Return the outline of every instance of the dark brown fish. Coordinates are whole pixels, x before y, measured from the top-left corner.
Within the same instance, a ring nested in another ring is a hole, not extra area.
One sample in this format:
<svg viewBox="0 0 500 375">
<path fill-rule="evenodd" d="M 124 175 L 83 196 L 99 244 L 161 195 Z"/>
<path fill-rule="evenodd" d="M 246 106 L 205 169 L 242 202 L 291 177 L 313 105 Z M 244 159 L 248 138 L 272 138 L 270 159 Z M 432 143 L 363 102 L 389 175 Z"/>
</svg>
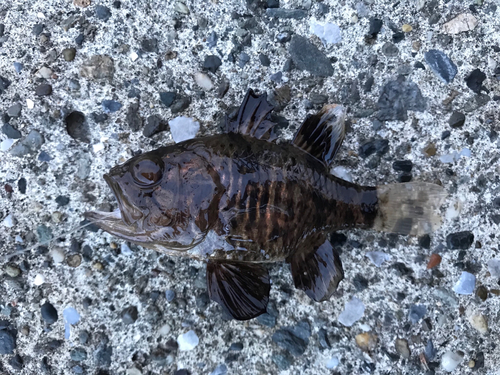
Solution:
<svg viewBox="0 0 500 375">
<path fill-rule="evenodd" d="M 286 261 L 290 264 L 295 285 L 315 301 L 324 301 L 330 297 L 344 276 L 341 261 L 328 239 L 333 231 L 354 227 L 366 228 L 413 235 L 427 233 L 439 226 L 440 221 L 434 210 L 439 207 L 445 195 L 441 186 L 424 183 L 395 184 L 376 187 L 364 187 L 340 179 L 330 174 L 329 169 L 344 137 L 344 108 L 334 105 L 325 106 L 318 114 L 307 117 L 291 143 L 276 144 L 270 114 L 273 108 L 266 100 L 266 95 L 257 96 L 249 89 L 234 121 L 226 120 L 226 133 L 189 140 L 139 155 L 112 169 L 104 177 L 118 200 L 120 213 L 86 212 L 86 217 L 107 232 L 140 245 L 171 254 L 189 256 L 207 261 L 207 280 L 210 297 L 228 311 L 234 318 L 242 320 L 253 318 L 265 312 L 269 297 L 270 281 L 264 262 Z"/>
</svg>

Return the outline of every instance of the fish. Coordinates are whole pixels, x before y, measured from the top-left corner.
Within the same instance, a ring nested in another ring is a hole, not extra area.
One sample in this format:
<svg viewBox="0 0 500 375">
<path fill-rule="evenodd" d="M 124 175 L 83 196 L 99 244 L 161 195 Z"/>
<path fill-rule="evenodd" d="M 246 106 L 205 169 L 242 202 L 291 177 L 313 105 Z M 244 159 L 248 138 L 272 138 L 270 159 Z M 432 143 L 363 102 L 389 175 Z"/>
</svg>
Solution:
<svg viewBox="0 0 500 375">
<path fill-rule="evenodd" d="M 153 250 L 175 256 L 185 256 L 206 262 L 208 292 L 211 300 L 216 302 L 236 320 L 248 320 L 265 313 L 269 300 L 271 284 L 267 263 L 284 261 L 290 265 L 294 285 L 317 303 L 329 300 L 344 277 L 343 266 L 339 254 L 329 240 L 332 233 L 351 228 L 358 228 L 410 235 L 422 235 L 436 230 L 441 224 L 439 209 L 446 195 L 445 188 L 436 184 L 421 182 L 398 183 L 378 186 L 362 186 L 335 177 L 330 172 L 345 135 L 346 109 L 340 105 L 328 104 L 317 113 L 306 117 L 291 142 L 278 142 L 271 116 L 273 109 L 265 93 L 258 95 L 249 88 L 235 118 L 225 117 L 225 131 L 221 134 L 190 139 L 138 155 L 112 169 L 103 177 L 115 195 L 119 209 L 114 212 L 89 211 L 84 213 L 85 218 L 114 236 Z"/>
</svg>

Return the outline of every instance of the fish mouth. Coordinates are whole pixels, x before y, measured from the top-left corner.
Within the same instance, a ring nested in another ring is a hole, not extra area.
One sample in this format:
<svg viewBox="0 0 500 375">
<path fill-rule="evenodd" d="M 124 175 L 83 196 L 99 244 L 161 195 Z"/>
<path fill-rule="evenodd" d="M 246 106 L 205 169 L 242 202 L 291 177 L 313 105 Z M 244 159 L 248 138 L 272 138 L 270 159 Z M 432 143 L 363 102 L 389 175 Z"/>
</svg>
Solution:
<svg viewBox="0 0 500 375">
<path fill-rule="evenodd" d="M 98 226 L 105 231 L 122 238 L 129 239 L 133 236 L 139 234 L 142 230 L 141 220 L 144 216 L 140 209 L 131 203 L 129 199 L 122 191 L 118 182 L 112 177 L 106 174 L 103 177 L 112 191 L 118 203 L 119 208 L 113 212 L 95 211 L 89 211 L 84 213 L 85 218 Z"/>
</svg>

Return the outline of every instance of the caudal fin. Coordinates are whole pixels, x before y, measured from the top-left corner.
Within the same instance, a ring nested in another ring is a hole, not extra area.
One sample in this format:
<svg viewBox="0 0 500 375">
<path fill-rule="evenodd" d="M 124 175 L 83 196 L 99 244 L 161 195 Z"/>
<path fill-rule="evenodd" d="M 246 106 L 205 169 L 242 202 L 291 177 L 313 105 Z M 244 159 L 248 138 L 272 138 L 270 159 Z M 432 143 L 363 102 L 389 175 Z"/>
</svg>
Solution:
<svg viewBox="0 0 500 375">
<path fill-rule="evenodd" d="M 443 187 L 435 184 L 420 182 L 408 182 L 410 183 L 390 184 L 377 187 L 378 206 L 379 204 L 378 213 L 374 225 L 374 229 L 387 232 L 418 236 L 430 233 L 439 228 L 441 224 L 441 219 L 438 209 L 442 204 L 447 194 Z"/>
</svg>

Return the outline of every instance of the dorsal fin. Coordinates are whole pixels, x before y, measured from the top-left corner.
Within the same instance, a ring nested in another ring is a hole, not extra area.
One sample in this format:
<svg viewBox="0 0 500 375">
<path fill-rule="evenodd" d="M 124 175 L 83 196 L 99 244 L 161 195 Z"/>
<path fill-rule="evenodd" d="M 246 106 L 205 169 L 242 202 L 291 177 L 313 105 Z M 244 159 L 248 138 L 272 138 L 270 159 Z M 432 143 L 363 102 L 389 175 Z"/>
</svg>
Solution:
<svg viewBox="0 0 500 375">
<path fill-rule="evenodd" d="M 230 132 L 237 133 L 254 137 L 258 139 L 272 141 L 276 138 L 273 129 L 276 124 L 270 120 L 270 115 L 274 107 L 267 102 L 267 93 L 260 95 L 256 95 L 252 89 L 249 89 L 246 94 L 244 100 L 240 106 L 237 118 L 231 122 L 226 114 L 226 132 Z"/>
<path fill-rule="evenodd" d="M 344 122 L 345 116 L 345 109 L 339 105 L 332 104 L 324 106 L 322 110 L 316 114 L 307 117 L 297 132 L 293 140 L 293 144 L 325 163 L 328 167 L 332 162 L 335 155 L 343 141 L 345 133 L 345 126 Z"/>
</svg>

